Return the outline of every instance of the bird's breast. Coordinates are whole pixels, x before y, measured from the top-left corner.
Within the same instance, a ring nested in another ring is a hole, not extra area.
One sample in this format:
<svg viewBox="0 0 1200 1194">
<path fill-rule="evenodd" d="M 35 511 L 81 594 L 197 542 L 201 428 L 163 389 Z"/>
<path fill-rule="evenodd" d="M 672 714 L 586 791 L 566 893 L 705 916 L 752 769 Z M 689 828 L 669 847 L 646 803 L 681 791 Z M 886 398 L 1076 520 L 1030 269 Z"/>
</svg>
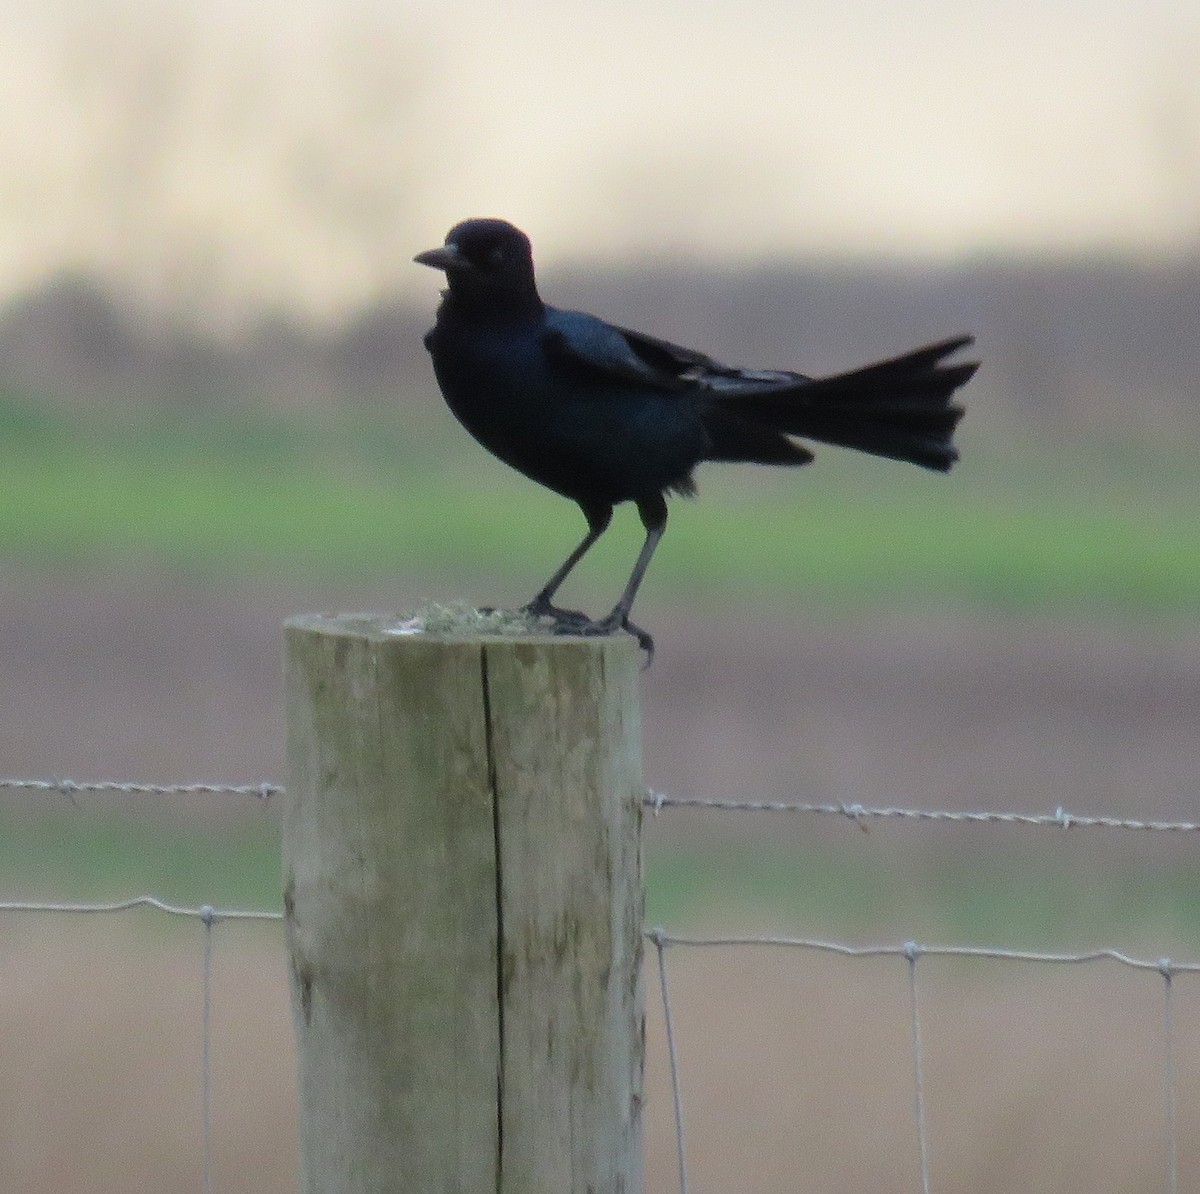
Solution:
<svg viewBox="0 0 1200 1194">
<path fill-rule="evenodd" d="M 706 435 L 690 399 L 680 395 L 659 395 L 625 383 L 586 383 L 563 373 L 545 358 L 540 337 L 521 337 L 503 331 L 493 334 L 475 331 L 469 336 L 444 335 L 439 327 L 430 345 L 436 375 L 449 409 L 479 443 L 504 462 L 542 484 L 573 499 L 598 498 L 615 503 L 676 485 L 703 455 Z"/>
</svg>

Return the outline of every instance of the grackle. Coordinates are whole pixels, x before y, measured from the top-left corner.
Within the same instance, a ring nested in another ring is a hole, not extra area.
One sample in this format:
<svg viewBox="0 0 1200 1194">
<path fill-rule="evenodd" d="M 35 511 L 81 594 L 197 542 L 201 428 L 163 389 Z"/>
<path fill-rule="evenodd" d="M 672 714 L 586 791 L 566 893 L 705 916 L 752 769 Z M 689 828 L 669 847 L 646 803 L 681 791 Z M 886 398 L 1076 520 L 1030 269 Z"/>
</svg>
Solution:
<svg viewBox="0 0 1200 1194">
<path fill-rule="evenodd" d="M 975 373 L 978 363 L 945 363 L 945 358 L 973 341 L 969 335 L 950 339 L 850 372 L 816 379 L 791 371 L 733 368 L 692 350 L 576 312 L 545 305 L 536 288 L 530 241 L 519 229 L 500 219 L 470 219 L 451 228 L 443 246 L 418 254 L 414 261 L 444 271 L 448 281 L 432 330 L 424 337 L 440 387 L 451 411 L 479 443 L 508 465 L 581 506 L 588 532 L 526 608 L 530 614 L 551 619 L 557 633 L 600 635 L 627 630 L 652 657 L 652 637 L 630 621 L 631 606 L 667 522 L 666 493 L 694 495 L 693 469 L 702 461 L 737 461 L 786 466 L 806 465 L 814 455 L 790 436 L 834 444 L 944 472 L 958 459 L 952 435 L 964 411 L 950 397 Z M 611 612 L 600 620 L 554 606 L 553 597 L 569 573 L 608 527 L 616 503 L 634 501 L 647 535 L 623 592 Z"/>
</svg>

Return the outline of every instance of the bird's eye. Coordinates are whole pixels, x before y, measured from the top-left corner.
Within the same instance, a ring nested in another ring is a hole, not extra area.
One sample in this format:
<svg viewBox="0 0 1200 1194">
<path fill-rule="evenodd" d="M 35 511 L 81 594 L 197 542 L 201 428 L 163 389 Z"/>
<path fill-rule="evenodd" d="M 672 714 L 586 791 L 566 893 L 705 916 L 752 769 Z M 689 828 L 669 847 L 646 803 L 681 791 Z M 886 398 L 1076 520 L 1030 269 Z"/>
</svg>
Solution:
<svg viewBox="0 0 1200 1194">
<path fill-rule="evenodd" d="M 504 263 L 506 255 L 504 250 L 501 246 L 496 246 L 489 251 L 487 255 L 487 261 L 490 267 L 498 267 Z"/>
</svg>

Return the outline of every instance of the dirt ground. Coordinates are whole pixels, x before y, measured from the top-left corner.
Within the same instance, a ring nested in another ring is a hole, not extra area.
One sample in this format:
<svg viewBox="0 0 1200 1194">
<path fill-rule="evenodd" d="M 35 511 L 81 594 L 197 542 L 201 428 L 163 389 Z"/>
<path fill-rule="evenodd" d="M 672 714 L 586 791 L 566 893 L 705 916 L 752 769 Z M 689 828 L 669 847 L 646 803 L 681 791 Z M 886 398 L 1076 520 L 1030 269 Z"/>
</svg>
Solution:
<svg viewBox="0 0 1200 1194">
<path fill-rule="evenodd" d="M 666 613 L 649 603 L 641 614 L 660 642 L 644 691 L 646 781 L 669 793 L 779 798 L 1195 816 L 1200 696 L 1200 632 L 1174 626 L 1086 626 L 972 617 L 951 611 L 837 619 L 795 613 Z M 50 581 L 0 580 L 0 773 L 150 780 L 259 780 L 283 775 L 278 621 L 303 608 L 401 608 L 418 594 L 329 590 L 318 598 L 250 583 L 203 587 L 185 578 L 60 577 Z M 692 1194 L 919 1189 L 905 964 L 788 952 L 671 954 Z M 32 1194 L 200 1189 L 200 938 L 190 925 L 161 930 L 117 922 L 8 917 L 0 930 L 0 1190 Z M 1166 1190 L 1161 977 L 1105 965 L 1051 972 L 925 961 L 920 965 L 931 1186 L 980 1194 Z M 294 1078 L 281 946 L 273 933 L 222 925 L 217 936 L 215 1021 L 216 1191 L 291 1191 L 295 1173 Z M 1180 1190 L 1200 1183 L 1200 982 L 1176 981 Z M 674 1189 L 674 1140 L 659 1013 L 651 1000 L 647 1115 L 649 1190 Z M 651 827 L 650 851 L 690 835 L 716 840 L 812 830 L 667 817 Z"/>
<path fill-rule="evenodd" d="M 1195 717 L 1200 704 L 1200 628 L 1177 623 L 1096 625 L 974 616 L 953 610 L 819 617 L 802 610 L 674 612 L 647 601 L 639 616 L 656 634 L 659 651 L 643 689 L 646 782 L 671 794 L 834 800 L 958 807 L 1078 808 L 1145 815 L 1191 815 L 1200 756 Z M 258 780 L 282 775 L 281 621 L 290 614 L 316 609 L 405 609 L 426 596 L 410 590 L 330 589 L 319 593 L 246 582 L 202 586 L 185 577 L 82 575 L 35 581 L 0 578 L 0 769 L 9 774 L 116 778 Z"/>
<path fill-rule="evenodd" d="M 692 1194 L 782 1194 L 786 1192 L 904 1194 L 920 1189 L 907 980 L 904 962 L 853 962 L 806 953 L 675 954 L 670 962 Z M 10 922 L 0 925 L 5 977 L 0 986 L 0 1188 L 19 1194 L 183 1194 L 202 1188 L 200 943 L 198 933 L 177 932 L 152 942 L 128 925 Z M 1160 976 L 1099 967 L 1058 975 L 960 970 L 927 964 L 920 986 L 929 1162 L 932 1188 L 986 1194 L 1149 1194 L 1167 1189 Z M 214 1007 L 214 1190 L 226 1194 L 292 1194 L 296 1179 L 295 1075 L 282 949 L 278 936 L 222 926 L 216 940 Z M 1200 1146 L 1193 1128 L 1200 1105 L 1200 1016 L 1197 996 L 1181 981 L 1176 1003 L 1180 1190 L 1200 1180 Z M 646 1114 L 648 1191 L 676 1190 L 675 1140 L 661 1014 L 650 999 Z"/>
</svg>

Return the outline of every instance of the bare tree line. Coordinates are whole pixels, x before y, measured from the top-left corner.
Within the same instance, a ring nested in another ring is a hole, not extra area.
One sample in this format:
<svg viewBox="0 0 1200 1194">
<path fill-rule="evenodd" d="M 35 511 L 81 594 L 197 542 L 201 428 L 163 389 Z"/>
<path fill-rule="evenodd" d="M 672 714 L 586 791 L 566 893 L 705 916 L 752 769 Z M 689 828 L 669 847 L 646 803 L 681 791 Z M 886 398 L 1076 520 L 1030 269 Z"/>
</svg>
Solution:
<svg viewBox="0 0 1200 1194">
<path fill-rule="evenodd" d="M 584 305 L 616 320 L 650 328 L 733 361 L 755 361 L 821 372 L 914 342 L 962 330 L 976 333 L 985 365 L 974 387 L 976 401 L 1029 418 L 1095 428 L 1177 431 L 1200 426 L 1200 262 L 1200 256 L 1158 266 L 1116 261 L 997 260 L 953 267 L 919 269 L 894 266 L 796 266 L 765 271 L 724 271 L 702 266 L 549 273 L 544 290 L 566 305 Z M 0 314 L 0 383 L 60 401 L 259 401 L 305 407 L 332 400 L 374 403 L 432 383 L 421 339 L 432 312 L 397 294 L 362 306 L 342 321 L 319 325 L 268 314 L 245 326 L 236 341 L 186 325 L 148 321 L 93 280 L 66 277 L 11 302 Z"/>
</svg>

